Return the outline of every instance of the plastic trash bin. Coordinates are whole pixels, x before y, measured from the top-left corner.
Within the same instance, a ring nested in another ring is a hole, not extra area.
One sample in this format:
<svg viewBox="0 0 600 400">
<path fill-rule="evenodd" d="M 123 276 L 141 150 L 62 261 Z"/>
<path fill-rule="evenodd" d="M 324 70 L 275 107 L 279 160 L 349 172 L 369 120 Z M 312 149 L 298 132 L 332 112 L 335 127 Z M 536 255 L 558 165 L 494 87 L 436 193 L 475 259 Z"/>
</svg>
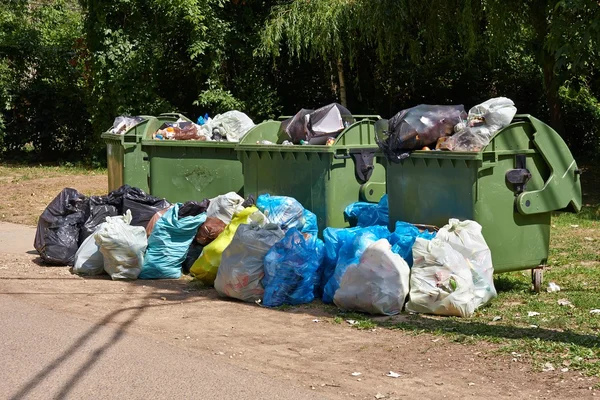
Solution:
<svg viewBox="0 0 600 400">
<path fill-rule="evenodd" d="M 385 193 L 385 170 L 382 157 L 375 155 L 378 149 L 374 136 L 374 124 L 378 116 L 355 116 L 356 122 L 348 127 L 338 135 L 333 145 L 281 145 L 283 141 L 289 139 L 285 133 L 279 133 L 281 121 L 266 121 L 251 129 L 237 147 L 238 155 L 243 167 L 244 181 L 244 194 L 258 196 L 266 193 L 294 197 L 306 208 L 316 214 L 320 232 L 326 227 L 343 227 L 348 226 L 343 214 L 344 208 L 355 201 L 368 201 L 377 202 Z M 266 139 L 275 145 L 256 144 Z"/>
<path fill-rule="evenodd" d="M 149 164 L 147 158 L 141 147 L 141 141 L 148 133 L 153 134 L 164 122 L 174 122 L 181 118 L 189 121 L 186 117 L 177 113 L 164 113 L 157 117 L 149 116 L 141 116 L 144 120 L 127 131 L 123 134 L 113 134 L 109 130 L 101 135 L 106 145 L 107 151 L 108 187 L 109 191 L 115 190 L 125 184 L 142 189 L 146 192 L 150 193 L 148 181 L 149 173 Z"/>
<path fill-rule="evenodd" d="M 481 152 L 415 151 L 407 158 L 397 163 L 388 162 L 386 177 L 391 227 L 398 221 L 444 226 L 450 218 L 469 219 L 477 221 L 483 227 L 483 234 L 491 250 L 495 272 L 505 272 L 532 268 L 532 280 L 535 290 L 539 292 L 542 282 L 542 269 L 548 260 L 551 218 L 552 211 L 564 210 L 579 211 L 581 207 L 582 195 L 579 169 L 569 149 L 562 139 L 552 128 L 530 115 L 517 115 L 511 124 L 498 132 Z M 381 120 L 375 128 L 387 130 L 387 120 Z"/>
<path fill-rule="evenodd" d="M 142 149 L 147 155 L 150 170 L 149 183 L 149 189 L 151 194 L 160 198 L 165 198 L 171 202 L 181 202 L 211 198 L 230 192 L 235 192 L 242 195 L 244 182 L 242 174 L 242 165 L 239 160 L 235 149 L 238 143 L 228 142 L 178 140 L 156 140 L 151 137 L 156 130 L 147 130 L 142 141 Z"/>
</svg>

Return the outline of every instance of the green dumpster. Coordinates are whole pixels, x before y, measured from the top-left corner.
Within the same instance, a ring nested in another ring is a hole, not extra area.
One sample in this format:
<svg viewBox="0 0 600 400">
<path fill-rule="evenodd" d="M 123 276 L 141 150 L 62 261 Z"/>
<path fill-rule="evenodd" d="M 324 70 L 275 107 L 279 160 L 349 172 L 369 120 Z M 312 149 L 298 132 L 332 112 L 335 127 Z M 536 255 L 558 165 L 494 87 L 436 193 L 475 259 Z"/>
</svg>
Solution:
<svg viewBox="0 0 600 400">
<path fill-rule="evenodd" d="M 144 120 L 127 131 L 123 134 L 114 134 L 108 131 L 100 135 L 106 144 L 107 152 L 108 182 L 108 187 L 109 191 L 114 190 L 125 184 L 140 188 L 150 194 L 148 181 L 149 173 L 149 165 L 146 154 L 142 151 L 141 144 L 141 140 L 149 133 L 150 135 L 158 129 L 164 122 L 174 122 L 181 118 L 189 120 L 180 114 L 174 113 L 161 114 L 157 117 L 149 116 L 141 116 Z"/>
<path fill-rule="evenodd" d="M 542 268 L 547 262 L 549 251 L 551 212 L 561 210 L 580 211 L 582 196 L 579 169 L 569 149 L 560 136 L 546 124 L 529 115 L 517 115 L 511 124 L 496 134 L 488 145 L 480 152 L 414 151 L 408 158 L 396 163 L 388 162 L 386 179 L 389 205 L 390 227 L 398 220 L 441 227 L 451 218 L 476 220 L 482 227 L 484 236 L 491 250 L 495 272 L 531 269 L 534 288 L 539 291 L 542 281 Z M 387 121 L 381 120 L 375 129 L 387 130 Z"/>
<path fill-rule="evenodd" d="M 199 201 L 205 198 L 210 198 L 233 191 L 243 196 L 243 185 L 242 166 L 238 159 L 236 149 L 237 143 L 227 142 L 201 141 L 154 140 L 151 135 L 155 132 L 150 130 L 145 133 L 142 143 L 142 149 L 147 155 L 150 170 L 149 183 L 149 189 L 151 194 L 158 197 L 167 199 L 172 202 L 183 202 L 191 200 Z"/>
<path fill-rule="evenodd" d="M 355 201 L 365 201 L 378 202 L 385 192 L 385 170 L 382 157 L 376 156 L 377 148 L 374 136 L 374 124 L 379 116 L 354 116 L 358 121 L 346 128 L 336 139 L 333 145 L 296 145 L 290 146 L 281 144 L 288 136 L 284 133 L 279 134 L 281 121 L 265 121 L 248 132 L 237 147 L 238 155 L 243 167 L 244 181 L 244 192 L 246 196 L 251 194 L 257 197 L 262 194 L 281 195 L 294 197 L 306 208 L 316 214 L 320 232 L 326 227 L 343 227 L 348 226 L 343 214 L 344 208 Z M 260 144 L 264 139 L 276 144 L 272 145 Z"/>
</svg>

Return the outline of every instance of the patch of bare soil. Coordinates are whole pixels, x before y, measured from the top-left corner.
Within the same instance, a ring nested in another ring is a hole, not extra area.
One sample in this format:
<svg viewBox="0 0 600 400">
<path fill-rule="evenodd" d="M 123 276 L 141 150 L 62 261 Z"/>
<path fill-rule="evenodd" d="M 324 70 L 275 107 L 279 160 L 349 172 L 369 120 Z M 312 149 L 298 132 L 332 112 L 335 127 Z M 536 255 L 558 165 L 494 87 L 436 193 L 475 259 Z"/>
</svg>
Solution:
<svg viewBox="0 0 600 400">
<path fill-rule="evenodd" d="M 106 174 L 91 174 L 89 175 L 68 175 L 57 177 L 24 180 L 14 179 L 0 179 L 0 221 L 30 225 L 36 225 L 39 217 L 51 200 L 65 187 L 71 187 L 86 195 L 99 195 L 106 194 L 108 189 L 108 180 Z"/>
<path fill-rule="evenodd" d="M 308 306 L 286 311 L 281 311 L 219 298 L 213 289 L 197 290 L 190 286 L 187 280 L 116 282 L 106 277 L 85 279 L 71 274 L 67 267 L 41 267 L 36 262 L 36 255 L 0 254 L 0 296 L 12 296 L 38 307 L 61 311 L 98 324 L 109 325 L 172 344 L 213 359 L 218 363 L 226 362 L 315 390 L 327 398 L 349 398 L 372 399 L 379 394 L 379 398 L 488 398 L 551 399 L 599 398 L 590 388 L 598 381 L 572 372 L 533 372 L 530 365 L 495 352 L 496 346 L 489 344 L 466 345 L 453 342 L 444 337 L 425 334 L 418 335 L 378 328 L 361 332 L 345 322 L 337 323 L 322 307 Z M 391 371 L 399 373 L 400 377 L 394 378 L 386 376 Z"/>
</svg>

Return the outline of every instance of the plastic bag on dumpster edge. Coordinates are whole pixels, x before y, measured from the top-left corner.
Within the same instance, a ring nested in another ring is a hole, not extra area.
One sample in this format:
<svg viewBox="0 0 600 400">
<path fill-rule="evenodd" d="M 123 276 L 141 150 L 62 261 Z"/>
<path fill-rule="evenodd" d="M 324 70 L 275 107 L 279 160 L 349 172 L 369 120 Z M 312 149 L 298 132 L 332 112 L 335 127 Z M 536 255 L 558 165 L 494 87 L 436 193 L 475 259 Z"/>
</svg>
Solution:
<svg viewBox="0 0 600 400">
<path fill-rule="evenodd" d="M 148 239 L 148 244 L 142 268 L 138 278 L 141 279 L 178 279 L 181 275 L 182 264 L 185 258 L 190 245 L 195 236 L 199 226 L 207 219 L 204 213 L 198 215 L 181 218 L 178 217 L 180 209 L 184 204 L 178 203 L 172 207 L 157 221 L 152 233 Z"/>
<path fill-rule="evenodd" d="M 449 105 L 445 106 L 435 105 L 420 105 L 403 110 L 390 119 L 388 123 L 388 132 L 380 132 L 375 135 L 376 142 L 389 160 L 397 162 L 401 159 L 401 155 L 408 150 L 416 150 L 436 143 L 439 138 L 451 135 L 454 131 L 454 126 L 464 120 L 466 115 L 463 105 Z"/>
<path fill-rule="evenodd" d="M 40 216 L 37 227 L 34 243 L 34 247 L 38 252 L 45 263 L 60 265 L 73 265 L 74 259 L 79 246 L 80 231 L 87 218 L 89 210 L 89 202 L 87 198 L 76 190 L 71 188 L 65 188 L 53 199 Z"/>
<path fill-rule="evenodd" d="M 140 226 L 133 226 L 129 225 L 132 219 L 131 211 L 129 209 L 123 217 L 107 217 L 107 220 L 94 235 L 95 240 L 104 258 L 104 269 L 110 275 L 113 280 L 128 280 L 137 278 L 143 265 L 144 255 L 147 245 L 147 240 L 145 228 Z"/>
<path fill-rule="evenodd" d="M 409 289 L 410 270 L 407 264 L 399 255 L 392 252 L 390 243 L 385 239 L 380 239 L 368 247 L 361 256 L 359 263 L 350 265 L 342 277 L 339 289 L 335 293 L 334 302 L 340 309 L 358 311 L 373 314 L 395 315 L 401 312 Z"/>
<path fill-rule="evenodd" d="M 263 305 L 269 307 L 276 307 L 286 304 L 295 305 L 313 302 L 315 289 L 319 282 L 318 269 L 324 257 L 324 249 L 323 242 L 314 235 L 301 233 L 298 229 L 292 228 L 287 231 L 284 238 L 273 246 L 264 258 L 265 275 L 262 282 L 264 288 Z"/>
<path fill-rule="evenodd" d="M 231 222 L 226 228 L 217 238 L 204 248 L 201 255 L 191 267 L 190 272 L 196 279 L 207 285 L 213 285 L 215 280 L 220 263 L 221 263 L 222 253 L 231 242 L 234 236 L 236 231 L 241 224 L 256 222 L 260 225 L 264 225 L 265 221 L 264 215 L 255 207 L 249 207 L 236 214 L 235 214 Z"/>
<path fill-rule="evenodd" d="M 171 205 L 167 200 L 158 198 L 147 194 L 142 190 L 138 188 L 132 188 L 123 195 L 123 213 L 131 209 L 132 217 L 131 226 L 141 226 L 146 228 L 149 222 L 155 214 L 159 211 L 169 207 Z"/>
<path fill-rule="evenodd" d="M 218 132 L 220 136 L 231 142 L 238 142 L 245 136 L 247 132 L 255 126 L 252 120 L 245 114 L 239 111 L 233 110 L 217 115 L 212 119 L 201 126 L 201 130 L 207 137 L 213 137 L 213 132 Z"/>
<path fill-rule="evenodd" d="M 479 122 L 489 128 L 491 134 L 493 134 L 511 123 L 517 111 L 513 101 L 505 97 L 500 97 L 496 98 L 492 98 L 478 105 L 473 107 L 469 110 L 468 117 L 469 126 L 478 126 Z"/>
<path fill-rule="evenodd" d="M 359 263 L 360 257 L 367 248 L 378 240 L 384 238 L 388 238 L 390 235 L 388 228 L 383 226 L 373 226 L 371 227 L 361 228 L 345 236 L 343 243 L 339 251 L 336 266 L 333 274 L 325 284 L 323 291 L 323 302 L 332 304 L 335 293 L 339 287 L 342 277 L 349 265 Z"/>
<path fill-rule="evenodd" d="M 486 304 L 493 298 L 497 296 L 493 281 L 493 275 L 494 269 L 492 263 L 492 257 L 491 252 L 482 234 L 482 229 L 481 225 L 474 221 L 467 220 L 463 221 L 456 219 L 450 219 L 448 224 L 441 228 L 437 234 L 439 239 L 448 243 L 457 251 L 464 256 L 470 265 L 473 278 L 474 288 L 476 296 L 479 300 L 478 306 Z"/>
<path fill-rule="evenodd" d="M 262 299 L 264 291 L 261 281 L 264 275 L 264 258 L 269 250 L 284 237 L 284 233 L 276 224 L 267 224 L 262 228 L 253 224 L 245 224 L 238 228 L 230 245 L 224 251 L 214 284 L 215 288 L 220 295 L 239 299 L 244 301 L 253 302 Z"/>
<path fill-rule="evenodd" d="M 411 312 L 451 316 L 471 317 L 480 302 L 473 281 L 471 269 L 466 259 L 448 243 L 436 237 L 429 241 L 418 237 L 413 247 L 414 264 L 411 270 L 410 285 L 410 299 L 405 309 Z"/>
<path fill-rule="evenodd" d="M 108 196 L 91 196 L 89 200 L 89 215 L 81 229 L 79 238 L 80 242 L 84 241 L 95 232 L 98 226 L 105 222 L 106 217 L 111 217 L 119 215 L 118 209 L 113 205 L 109 204 Z"/>
<path fill-rule="evenodd" d="M 353 226 L 365 227 L 377 225 L 387 226 L 389 223 L 389 210 L 387 194 L 385 194 L 378 203 L 358 202 L 353 203 L 346 207 L 344 211 L 345 219 Z"/>
<path fill-rule="evenodd" d="M 474 107 L 469 110 L 467 126 L 448 139 L 440 148 L 453 151 L 482 151 L 489 143 L 496 132 L 510 124 L 517 111 L 513 101 L 504 97 L 490 99 Z"/>
<path fill-rule="evenodd" d="M 245 208 L 241 205 L 246 201 L 240 196 L 234 192 L 230 192 L 226 194 L 218 196 L 210 200 L 210 203 L 207 209 L 207 218 L 217 218 L 224 222 L 226 225 L 230 223 L 232 218 L 235 213 L 241 212 Z"/>
</svg>

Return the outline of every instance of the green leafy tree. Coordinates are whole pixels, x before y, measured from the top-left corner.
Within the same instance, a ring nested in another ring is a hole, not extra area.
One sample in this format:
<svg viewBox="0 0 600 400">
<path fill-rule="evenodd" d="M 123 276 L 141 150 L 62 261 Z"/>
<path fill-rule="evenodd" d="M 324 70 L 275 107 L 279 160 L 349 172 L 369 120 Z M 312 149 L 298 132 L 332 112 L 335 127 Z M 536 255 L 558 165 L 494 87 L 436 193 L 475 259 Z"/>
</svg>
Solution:
<svg viewBox="0 0 600 400">
<path fill-rule="evenodd" d="M 32 155 L 39 159 L 63 158 L 77 152 L 86 152 L 90 149 L 89 118 L 85 108 L 85 85 L 75 59 L 74 46 L 81 33 L 81 14 L 76 3 L 65 0 L 58 0 L 40 3 L 21 0 L 11 0 L 0 5 L 0 78 L 1 82 L 0 97 L 4 122 L 4 153 L 22 154 L 25 144 L 34 146 Z"/>
</svg>

